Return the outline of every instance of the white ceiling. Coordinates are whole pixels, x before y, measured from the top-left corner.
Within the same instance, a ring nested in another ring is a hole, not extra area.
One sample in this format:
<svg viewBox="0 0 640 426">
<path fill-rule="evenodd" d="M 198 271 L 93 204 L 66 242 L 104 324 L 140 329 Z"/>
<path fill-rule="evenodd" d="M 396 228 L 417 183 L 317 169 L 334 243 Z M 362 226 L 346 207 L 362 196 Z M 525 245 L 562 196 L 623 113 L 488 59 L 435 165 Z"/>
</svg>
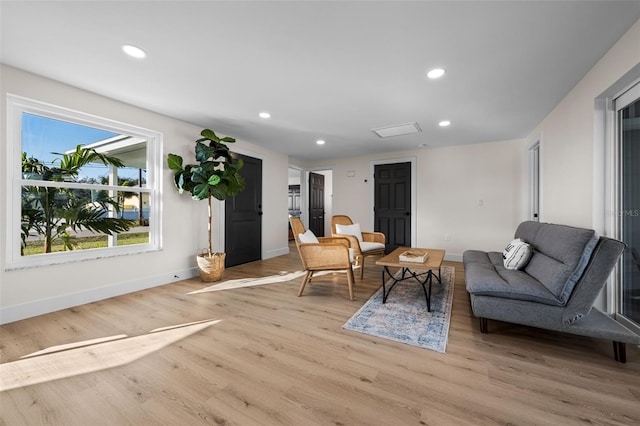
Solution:
<svg viewBox="0 0 640 426">
<path fill-rule="evenodd" d="M 526 137 L 628 28 L 640 17 L 640 1 L 444 1 L 296 2 L 132 1 L 1 2 L 1 62 L 195 124 L 288 154 L 302 162 L 415 148 L 420 145 L 445 146 Z M 423 132 L 380 140 L 369 129 L 416 121 Z M 119 47 L 126 43 L 137 45 L 149 54 L 143 61 L 124 56 Z M 437 82 L 426 79 L 425 72 L 436 66 L 446 68 L 447 74 Z M 442 118 L 453 121 L 449 129 L 436 126 Z M 273 118 L 266 120 L 258 117 L 260 111 L 269 111 Z M 327 140 L 324 146 L 315 145 L 317 139 Z"/>
</svg>

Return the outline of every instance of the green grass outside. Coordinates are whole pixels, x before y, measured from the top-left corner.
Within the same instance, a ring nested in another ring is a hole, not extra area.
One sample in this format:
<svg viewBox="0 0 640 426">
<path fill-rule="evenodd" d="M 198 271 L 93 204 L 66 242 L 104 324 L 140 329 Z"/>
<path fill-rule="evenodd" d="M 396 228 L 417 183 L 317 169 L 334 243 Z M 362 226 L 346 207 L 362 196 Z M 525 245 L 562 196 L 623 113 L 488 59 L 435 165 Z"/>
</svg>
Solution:
<svg viewBox="0 0 640 426">
<path fill-rule="evenodd" d="M 77 246 L 75 246 L 74 250 L 82 250 L 107 247 L 108 241 L 106 235 L 94 235 L 96 236 L 82 237 L 76 239 Z M 149 242 L 149 232 L 144 232 L 142 233 L 135 233 L 119 234 L 117 239 L 118 241 L 118 246 L 138 244 L 145 244 Z M 23 255 L 26 256 L 43 253 L 43 241 L 28 241 Z M 65 251 L 65 247 L 59 239 L 53 243 L 52 252 L 58 252 Z"/>
</svg>

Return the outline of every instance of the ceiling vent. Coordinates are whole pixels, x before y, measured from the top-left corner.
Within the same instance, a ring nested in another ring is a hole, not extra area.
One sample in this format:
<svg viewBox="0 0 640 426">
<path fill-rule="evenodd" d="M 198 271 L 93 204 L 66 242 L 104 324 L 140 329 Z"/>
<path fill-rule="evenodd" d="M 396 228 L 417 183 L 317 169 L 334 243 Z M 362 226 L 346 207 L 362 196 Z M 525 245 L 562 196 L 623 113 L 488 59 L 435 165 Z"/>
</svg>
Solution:
<svg viewBox="0 0 640 426">
<path fill-rule="evenodd" d="M 371 131 L 381 138 L 384 138 L 409 134 L 415 133 L 422 132 L 420 126 L 415 122 L 412 122 L 403 124 L 388 126 L 377 128 L 371 129 Z"/>
</svg>

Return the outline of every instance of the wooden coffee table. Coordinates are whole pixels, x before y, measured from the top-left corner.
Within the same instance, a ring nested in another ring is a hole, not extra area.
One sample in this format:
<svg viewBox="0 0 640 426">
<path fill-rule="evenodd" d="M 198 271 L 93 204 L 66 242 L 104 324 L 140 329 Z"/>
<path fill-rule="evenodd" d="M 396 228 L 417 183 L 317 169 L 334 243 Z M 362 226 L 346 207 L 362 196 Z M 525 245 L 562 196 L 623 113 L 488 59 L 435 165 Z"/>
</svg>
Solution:
<svg viewBox="0 0 640 426">
<path fill-rule="evenodd" d="M 392 252 L 376 261 L 376 264 L 382 266 L 383 303 L 385 303 L 392 289 L 398 282 L 413 279 L 419 282 L 422 286 L 425 296 L 428 311 L 430 312 L 430 303 L 432 280 L 434 275 L 440 284 L 441 282 L 441 266 L 446 250 L 425 248 L 420 248 L 398 247 Z M 423 250 L 428 252 L 428 257 L 423 263 L 411 262 L 401 262 L 398 257 L 407 250 Z M 389 270 L 389 267 L 400 268 L 402 272 L 400 278 L 396 278 Z M 393 282 L 387 292 L 386 285 L 385 274 L 389 276 Z M 428 284 L 428 291 L 424 284 Z M 437 270 L 437 275 L 433 272 Z"/>
</svg>

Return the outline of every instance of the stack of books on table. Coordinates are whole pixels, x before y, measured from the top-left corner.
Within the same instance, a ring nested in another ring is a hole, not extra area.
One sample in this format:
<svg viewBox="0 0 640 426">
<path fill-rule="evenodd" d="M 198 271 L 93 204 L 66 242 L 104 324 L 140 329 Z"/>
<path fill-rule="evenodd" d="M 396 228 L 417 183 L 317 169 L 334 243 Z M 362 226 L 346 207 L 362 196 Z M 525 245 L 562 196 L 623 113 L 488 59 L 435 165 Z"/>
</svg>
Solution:
<svg viewBox="0 0 640 426">
<path fill-rule="evenodd" d="M 419 250 L 414 249 L 405 251 L 399 255 L 399 261 L 401 262 L 420 263 L 424 263 L 428 256 L 428 252 L 424 250 Z"/>
</svg>

